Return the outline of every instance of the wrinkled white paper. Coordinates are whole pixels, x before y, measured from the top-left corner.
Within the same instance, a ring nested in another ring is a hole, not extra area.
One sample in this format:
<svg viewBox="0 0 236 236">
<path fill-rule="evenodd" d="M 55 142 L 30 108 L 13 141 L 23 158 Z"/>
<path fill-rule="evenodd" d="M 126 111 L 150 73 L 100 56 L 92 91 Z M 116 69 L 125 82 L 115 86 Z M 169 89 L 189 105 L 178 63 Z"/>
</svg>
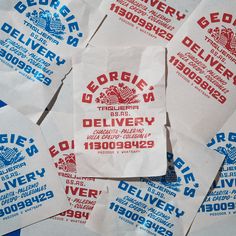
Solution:
<svg viewBox="0 0 236 236">
<path fill-rule="evenodd" d="M 73 110 L 73 94 L 72 77 L 70 73 L 64 81 L 62 88 L 54 106 L 41 125 L 42 131 L 47 141 L 52 158 L 56 166 L 57 170 L 65 189 L 67 196 L 72 208 L 60 214 L 49 219 L 25 228 L 21 230 L 21 236 L 29 236 L 33 235 L 37 236 L 48 235 L 67 236 L 79 234 L 83 236 L 90 236 L 96 235 L 84 226 L 94 206 L 102 188 L 102 182 L 93 178 L 81 178 L 76 175 L 76 161 L 74 153 L 73 128 L 73 118 L 72 114 Z"/>
<path fill-rule="evenodd" d="M 150 176 L 163 175 L 166 171 L 166 132 L 164 126 L 166 122 L 165 97 L 165 48 L 157 47 L 141 48 L 135 47 L 133 48 L 107 49 L 95 48 L 88 48 L 79 54 L 73 61 L 74 101 L 74 137 L 77 144 L 75 149 L 78 162 L 77 168 L 79 176 L 100 177 L 121 177 Z"/>
<path fill-rule="evenodd" d="M 169 0 L 162 1 L 142 0 L 138 1 L 130 0 L 103 0 L 103 4 L 101 4 L 101 8 L 107 15 L 107 17 L 92 40 L 91 39 L 91 44 L 95 46 L 110 46 L 114 47 L 136 45 L 141 45 L 145 46 L 150 45 L 158 45 L 165 46 L 173 37 L 173 36 L 195 8 L 200 1 L 201 0 L 177 0 L 173 1 Z"/>
<path fill-rule="evenodd" d="M 100 14 L 97 8 L 100 4 L 100 1 L 77 0 L 63 0 L 59 1 L 49 0 L 44 1 L 34 0 L 28 1 L 10 0 L 0 0 L 0 71 L 1 75 L 0 84 L 0 88 L 1 98 L 36 123 L 39 118 L 58 88 L 61 84 L 61 80 L 71 68 L 71 62 L 70 57 L 76 52 L 78 48 L 85 47 L 94 32 L 105 15 Z"/>
<path fill-rule="evenodd" d="M 236 129 L 235 125 L 236 113 L 235 111 L 233 114 L 224 126 L 208 144 L 207 146 L 217 151 L 225 157 L 224 164 L 220 170 L 219 174 L 214 183 L 204 202 L 200 208 L 191 228 L 189 235 L 193 236 L 216 235 L 224 235 L 227 230 L 227 235 L 233 232 L 235 233 L 236 205 L 236 189 L 235 191 L 236 184 L 235 180 L 236 172 Z"/>
<path fill-rule="evenodd" d="M 169 148 L 169 153 L 167 154 L 168 164 L 168 169 L 166 175 L 162 177 L 156 177 L 142 178 L 134 180 L 108 181 L 107 191 L 102 193 L 98 201 L 86 226 L 92 230 L 106 236 L 118 236 L 122 235 L 133 236 L 158 235 L 173 236 L 182 236 L 186 234 L 197 211 L 207 192 L 223 160 L 223 157 L 202 145 L 182 135 L 171 132 L 171 140 L 172 144 Z"/>
<path fill-rule="evenodd" d="M 201 3 L 178 32 L 170 44 L 168 53 L 169 63 L 167 95 L 167 107 L 172 127 L 183 132 L 189 136 L 194 136 L 203 143 L 207 143 L 223 125 L 236 108 L 236 76 L 235 65 L 236 61 L 235 42 L 235 21 L 236 17 L 235 10 L 235 2 L 230 0 L 222 1 L 215 0 L 211 1 L 204 0 Z"/>
<path fill-rule="evenodd" d="M 32 123 L 19 113 L 9 106 L 0 107 L 0 123 L 1 127 L 0 140 L 0 221 L 0 235 L 13 231 L 44 219 L 69 209 L 69 205 L 62 186 L 55 169 L 45 142 L 40 131 L 39 127 Z"/>
</svg>

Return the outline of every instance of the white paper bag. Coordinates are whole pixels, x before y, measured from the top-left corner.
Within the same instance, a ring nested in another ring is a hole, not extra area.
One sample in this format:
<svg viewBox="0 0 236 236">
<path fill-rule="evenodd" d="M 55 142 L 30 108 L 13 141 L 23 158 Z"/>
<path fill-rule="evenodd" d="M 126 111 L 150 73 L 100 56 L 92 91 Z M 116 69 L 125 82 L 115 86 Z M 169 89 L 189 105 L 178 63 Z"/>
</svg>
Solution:
<svg viewBox="0 0 236 236">
<path fill-rule="evenodd" d="M 64 0 L 58 1 L 50 0 L 34 0 L 28 1 L 10 0 L 1 0 L 0 7 L 0 93 L 3 100 L 14 107 L 33 121 L 37 121 L 60 85 L 62 80 L 71 67 L 71 62 L 70 57 L 76 52 L 78 48 L 85 47 L 94 32 L 104 16 L 96 9 L 101 4 L 98 0 L 93 2 L 89 1 Z"/>
<path fill-rule="evenodd" d="M 79 56 L 73 59 L 74 105 L 74 134 L 76 145 L 75 149 L 77 157 L 78 163 L 77 169 L 80 176 L 98 177 L 126 177 L 163 175 L 166 170 L 166 134 L 164 126 L 166 122 L 165 97 L 165 49 L 160 47 L 141 48 L 136 47 L 132 48 L 109 49 L 95 48 L 88 48 L 79 54 Z"/>
<path fill-rule="evenodd" d="M 68 198 L 72 208 L 56 216 L 41 222 L 25 228 L 21 230 L 21 236 L 43 236 L 47 235 L 68 236 L 79 234 L 83 236 L 90 236 L 96 235 L 84 226 L 102 189 L 102 181 L 91 178 L 81 178 L 76 176 L 76 159 L 74 153 L 73 128 L 73 118 L 72 114 L 73 110 L 73 94 L 72 77 L 70 73 L 65 79 L 61 90 L 54 106 L 41 125 L 42 131 L 48 143 L 51 156 L 56 166 L 57 170 L 65 189 Z"/>
<path fill-rule="evenodd" d="M 134 180 L 109 181 L 107 191 L 102 193 L 98 201 L 86 226 L 92 230 L 105 236 L 118 236 L 122 235 L 129 236 L 161 235 L 170 236 L 182 236 L 186 234 L 197 211 L 219 169 L 223 159 L 220 155 L 215 153 L 203 145 L 199 144 L 185 136 L 171 132 L 171 140 L 172 144 L 169 148 L 169 153 L 167 154 L 168 164 L 168 169 L 166 175 L 162 177 L 158 177 L 142 178 Z"/>
<path fill-rule="evenodd" d="M 204 202 L 200 208 L 191 228 L 189 235 L 193 236 L 216 235 L 223 235 L 227 230 L 227 235 L 235 233 L 236 205 L 236 192 L 235 188 L 236 184 L 235 180 L 236 172 L 236 129 L 235 125 L 236 113 L 235 111 L 233 114 L 224 126 L 208 144 L 207 146 L 223 155 L 225 158 L 224 164 L 221 169 L 208 194 Z"/>
<path fill-rule="evenodd" d="M 167 107 L 172 127 L 198 139 L 203 143 L 207 143 L 223 125 L 236 108 L 236 74 L 235 65 L 236 61 L 235 44 L 235 21 L 236 17 L 235 10 L 235 1 L 228 0 L 224 1 L 213 0 L 209 1 L 203 0 L 178 32 L 170 44 L 168 49 L 169 67 L 168 76 L 169 76 L 167 92 Z"/>
<path fill-rule="evenodd" d="M 113 47 L 141 45 L 145 46 L 150 45 L 159 45 L 164 46 L 172 39 L 174 35 L 189 16 L 200 1 L 201 0 L 177 0 L 173 1 L 169 0 L 162 1 L 154 0 L 142 0 L 138 1 L 134 0 L 103 0 L 103 3 L 100 8 L 107 14 L 107 17 L 90 43 L 95 46 L 111 46 Z"/>
<path fill-rule="evenodd" d="M 0 108 L 0 123 L 1 127 L 0 138 L 0 219 L 0 235 L 21 228 L 49 217 L 69 209 L 69 205 L 62 186 L 55 169 L 45 142 L 40 131 L 39 127 L 32 123 L 19 113 L 7 105 Z"/>
</svg>

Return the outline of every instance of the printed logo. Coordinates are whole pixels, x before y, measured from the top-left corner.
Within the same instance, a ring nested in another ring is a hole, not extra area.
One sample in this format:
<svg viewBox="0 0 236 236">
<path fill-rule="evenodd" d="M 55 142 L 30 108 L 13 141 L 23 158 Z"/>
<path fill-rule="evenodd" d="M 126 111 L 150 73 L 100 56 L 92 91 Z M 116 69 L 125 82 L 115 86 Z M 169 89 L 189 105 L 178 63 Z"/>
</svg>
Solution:
<svg viewBox="0 0 236 236">
<path fill-rule="evenodd" d="M 199 187 L 199 184 L 194 174 L 191 169 L 191 168 L 182 158 L 178 157 L 177 156 L 174 160 L 174 156 L 173 154 L 168 152 L 167 155 L 168 164 L 167 179 L 165 182 L 174 190 L 178 192 L 180 192 L 180 188 L 183 184 L 184 187 L 184 191 L 183 192 L 185 196 L 188 196 L 194 198 Z M 176 169 L 181 173 L 182 177 L 182 179 L 179 175 L 177 178 L 176 173 L 175 174 Z M 174 180 L 173 184 L 169 182 Z M 183 183 L 182 182 L 181 184 L 182 180 L 183 178 Z"/>
<path fill-rule="evenodd" d="M 215 149 L 215 150 L 221 154 L 223 154 L 225 156 L 225 160 L 224 164 L 229 164 L 227 165 L 234 164 L 236 163 L 236 147 L 231 144 L 232 143 L 228 143 L 224 146 L 220 146 Z"/>
<path fill-rule="evenodd" d="M 26 156 L 31 157 L 32 157 L 40 151 L 34 142 L 34 139 L 25 137 L 25 136 L 13 134 L 0 134 L 0 169 L 2 169 L 11 165 L 15 164 L 24 160 Z"/>
<path fill-rule="evenodd" d="M 59 17 L 59 14 L 55 13 L 53 14 L 48 10 L 44 10 L 40 8 L 40 12 L 39 12 L 35 10 L 31 13 L 29 11 L 26 15 L 27 18 L 29 18 L 29 20 L 33 22 L 34 25 L 39 27 L 43 29 L 53 36 L 61 40 L 63 40 L 64 39 L 62 35 L 66 34 L 65 29 L 66 29 L 65 25 L 63 25 Z"/>
<path fill-rule="evenodd" d="M 72 150 L 74 149 L 74 141 L 72 140 L 64 140 L 55 145 L 53 145 L 49 148 L 49 152 L 50 152 L 52 158 L 56 158 L 56 160 L 54 160 L 55 165 L 57 169 L 67 173 L 75 173 L 76 171 L 76 159 L 75 155 Z"/>
<path fill-rule="evenodd" d="M 71 154 L 63 154 L 64 158 L 59 158 L 58 162 L 55 163 L 56 168 L 58 168 L 58 170 L 61 170 L 65 172 L 76 172 L 76 158 L 74 153 L 69 153 Z"/>
<path fill-rule="evenodd" d="M 177 192 L 179 192 L 181 191 L 180 188 L 182 185 L 181 180 L 182 182 L 182 179 L 179 175 L 178 178 L 175 169 L 173 165 L 173 160 L 170 153 L 166 154 L 168 155 L 170 159 L 168 159 L 168 168 L 165 176 L 156 177 L 155 180 L 159 182 L 166 187 Z"/>
<path fill-rule="evenodd" d="M 160 183 L 158 184 L 163 185 L 167 188 L 172 190 L 176 192 L 180 192 L 182 191 L 185 196 L 188 197 L 194 198 L 199 188 L 199 184 L 194 174 L 191 169 L 191 167 L 180 157 L 176 157 L 174 160 L 174 156 L 173 154 L 168 152 L 167 154 L 168 166 L 167 172 L 165 176 L 155 177 L 149 177 L 148 179 L 149 181 L 153 181 L 153 183 Z M 141 178 L 141 181 L 148 182 L 144 179 L 146 178 Z"/>
<path fill-rule="evenodd" d="M 137 99 L 138 95 L 136 93 L 136 89 L 132 89 L 127 86 L 123 83 L 119 83 L 118 86 L 114 85 L 109 86 L 111 87 L 105 88 L 104 87 L 105 92 L 103 93 L 102 91 L 99 96 L 100 97 L 97 97 L 95 101 L 98 103 L 109 105 L 120 104 L 131 104 L 138 103 L 141 101 Z"/>
<path fill-rule="evenodd" d="M 169 188 L 177 192 L 180 192 L 180 187 L 182 186 L 181 181 L 182 180 L 181 177 L 177 177 L 175 171 L 172 170 L 168 170 L 166 176 L 158 177 L 160 182 L 160 183 Z"/>
<path fill-rule="evenodd" d="M 215 150 L 226 157 L 225 158 L 224 164 L 235 164 L 236 162 L 236 147 L 231 143 L 235 143 L 236 141 L 236 133 L 234 132 L 225 133 L 221 132 L 222 133 L 217 133 L 215 137 L 211 139 L 211 140 L 207 145 L 207 147 L 213 148 L 214 147 L 217 145 L 219 145 L 213 150 Z"/>
<path fill-rule="evenodd" d="M 36 2 L 28 1 L 17 1 L 14 8 L 18 13 L 22 14 L 24 13 L 29 20 L 34 24 L 32 25 L 24 19 L 24 25 L 30 28 L 31 31 L 34 31 L 34 34 L 44 37 L 44 39 L 58 45 L 59 43 L 58 41 L 49 37 L 49 35 L 45 35 L 45 33 L 39 33 L 37 27 L 42 29 L 50 34 L 60 40 L 64 40 L 63 36 L 67 36 L 65 40 L 67 45 L 69 45 L 73 47 L 77 47 L 84 36 L 80 29 L 79 23 L 75 16 L 69 8 L 60 1 L 40 1 Z M 26 11 L 33 7 L 33 8 L 38 10 Z M 48 8 L 45 10 L 43 10 L 44 7 Z M 64 24 L 61 23 L 63 19 Z"/>
<path fill-rule="evenodd" d="M 10 165 L 15 164 L 18 162 L 23 161 L 25 158 L 25 156 L 21 154 L 23 153 L 17 149 L 19 148 L 14 147 L 14 148 L 5 147 L 6 146 L 2 146 L 4 145 L 0 146 L 0 169 L 4 168 Z"/>
<path fill-rule="evenodd" d="M 88 84 L 86 88 L 87 92 L 82 94 L 82 103 L 92 103 L 93 101 L 94 94 L 98 92 L 101 89 L 106 91 L 100 92 L 98 96 L 96 97 L 95 102 L 97 103 L 109 105 L 120 104 L 133 104 L 141 102 L 141 97 L 142 95 L 142 100 L 146 103 L 155 101 L 154 88 L 153 86 L 149 86 L 147 82 L 136 74 L 132 74 L 128 72 L 119 72 L 115 71 L 107 74 L 103 74 L 99 76 L 93 81 Z M 108 87 L 103 87 L 106 85 L 111 82 L 114 83 Z M 140 94 L 140 100 L 138 97 L 137 90 Z"/>
<path fill-rule="evenodd" d="M 236 35 L 232 29 L 231 28 L 227 28 L 223 26 L 223 27 L 221 30 L 219 27 L 211 28 L 208 30 L 208 34 L 209 32 L 212 38 L 213 36 L 214 41 L 219 44 L 225 48 L 234 55 L 236 56 Z"/>
</svg>

